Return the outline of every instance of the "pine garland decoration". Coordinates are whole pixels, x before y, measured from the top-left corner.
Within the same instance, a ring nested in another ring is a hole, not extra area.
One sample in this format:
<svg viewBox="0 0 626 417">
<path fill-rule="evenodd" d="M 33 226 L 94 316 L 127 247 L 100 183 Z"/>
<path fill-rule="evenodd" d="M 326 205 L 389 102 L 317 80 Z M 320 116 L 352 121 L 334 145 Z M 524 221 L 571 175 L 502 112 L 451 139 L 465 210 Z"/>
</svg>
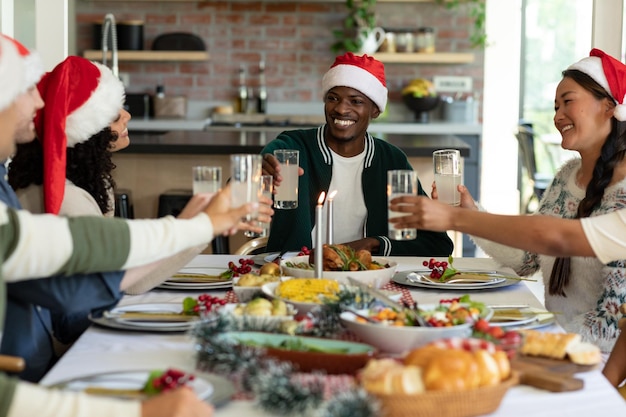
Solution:
<svg viewBox="0 0 626 417">
<path fill-rule="evenodd" d="M 324 404 L 318 413 L 318 417 L 370 417 L 380 415 L 380 403 L 369 396 L 366 391 L 360 388 L 356 388 L 345 392 L 340 392 Z"/>
<path fill-rule="evenodd" d="M 314 414 L 320 417 L 375 417 L 379 415 L 380 407 L 376 399 L 369 397 L 365 391 L 357 388 L 336 394 L 333 398 L 324 402 L 324 373 L 314 373 L 311 381 L 305 384 L 294 377 L 294 367 L 289 363 L 263 357 L 264 352 L 263 348 L 242 346 L 233 341 L 219 336 L 227 331 L 255 331 L 276 332 L 281 329 L 276 327 L 276 323 L 258 321 L 238 320 L 232 316 L 218 311 L 207 315 L 202 322 L 191 331 L 196 340 L 197 369 L 229 376 L 241 382 L 241 387 L 245 392 L 254 393 L 259 404 L 264 410 L 278 416 L 284 416 Z M 311 328 L 304 325 L 287 327 L 296 334 L 306 333 L 324 337 L 332 337 L 343 330 L 339 318 L 343 305 L 358 309 L 369 307 L 373 301 L 372 297 L 359 290 L 342 290 L 335 301 L 327 302 L 316 309 L 310 316 L 315 325 Z"/>
<path fill-rule="evenodd" d="M 302 415 L 309 411 L 318 407 L 323 401 L 323 382 L 320 380 L 314 381 L 309 385 L 300 384 L 294 383 L 293 374 L 291 367 L 284 363 L 278 363 L 273 366 L 268 367 L 265 372 L 257 374 L 254 383 L 254 391 L 261 407 L 265 410 L 272 413 L 285 416 L 290 415 Z"/>
</svg>

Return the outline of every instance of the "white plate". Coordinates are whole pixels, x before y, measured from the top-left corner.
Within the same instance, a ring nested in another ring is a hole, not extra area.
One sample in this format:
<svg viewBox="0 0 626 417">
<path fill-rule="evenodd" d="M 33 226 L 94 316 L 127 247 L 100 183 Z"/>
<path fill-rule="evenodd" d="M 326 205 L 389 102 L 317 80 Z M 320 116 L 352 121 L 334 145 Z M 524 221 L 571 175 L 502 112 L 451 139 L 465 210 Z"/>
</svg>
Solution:
<svg viewBox="0 0 626 417">
<path fill-rule="evenodd" d="M 165 281 L 155 288 L 170 290 L 174 289 L 177 290 L 205 290 L 224 289 L 228 289 L 232 287 L 232 281 L 221 283 L 177 283 Z"/>
<path fill-rule="evenodd" d="M 500 272 L 486 271 L 483 273 L 498 275 L 511 276 L 511 279 L 494 277 L 494 281 L 479 282 L 475 283 L 471 282 L 467 283 L 454 283 L 452 284 L 443 282 L 439 283 L 426 281 L 424 282 L 420 281 L 416 282 L 407 280 L 407 274 L 414 272 L 424 274 L 429 274 L 430 270 L 412 270 L 410 271 L 404 271 L 396 273 L 392 279 L 393 282 L 403 285 L 425 288 L 435 289 L 456 290 L 483 290 L 504 287 L 518 284 L 520 281 L 516 276 L 509 274 Z"/>
<path fill-rule="evenodd" d="M 159 285 L 157 288 L 166 289 L 181 289 L 185 290 L 222 289 L 232 287 L 232 279 L 228 280 L 211 282 L 189 282 L 182 280 L 178 280 L 174 277 L 171 277 Z M 183 274 L 202 274 L 214 276 L 218 276 L 227 270 L 227 268 L 197 267 L 186 267 L 177 272 Z"/>
<path fill-rule="evenodd" d="M 530 308 L 520 310 L 521 316 L 518 320 L 497 321 L 498 313 L 503 311 L 494 308 L 494 313 L 490 320 L 490 323 L 496 326 L 508 329 L 532 329 L 544 327 L 553 324 L 555 320 L 554 314 L 543 310 L 530 307 Z"/>
<path fill-rule="evenodd" d="M 255 265 L 262 266 L 266 263 L 273 262 L 280 254 L 280 252 L 268 252 L 254 255 L 250 258 L 255 262 Z M 293 251 L 295 252 L 287 252 L 283 254 L 282 259 L 284 259 L 297 256 L 299 252 Z"/>
<path fill-rule="evenodd" d="M 116 372 L 82 377 L 57 385 L 59 387 L 68 390 L 81 392 L 88 388 L 99 388 L 137 390 L 142 389 L 148 379 L 150 371 L 127 371 L 125 372 Z M 209 400 L 215 390 L 213 384 L 198 374 L 194 373 L 195 378 L 187 384 L 196 394 L 200 398 L 204 400 Z"/>
<path fill-rule="evenodd" d="M 134 320 L 122 317 L 115 316 L 127 312 L 176 313 L 182 313 L 182 303 L 144 303 L 142 304 L 136 304 L 117 307 L 109 311 L 104 313 L 103 318 L 107 320 L 127 326 L 145 329 L 158 328 L 162 329 L 166 328 L 180 330 L 187 330 L 192 328 L 200 319 L 196 320 L 179 322 L 173 322 L 164 320 L 162 321 L 157 320 L 153 321 L 144 321 Z"/>
</svg>

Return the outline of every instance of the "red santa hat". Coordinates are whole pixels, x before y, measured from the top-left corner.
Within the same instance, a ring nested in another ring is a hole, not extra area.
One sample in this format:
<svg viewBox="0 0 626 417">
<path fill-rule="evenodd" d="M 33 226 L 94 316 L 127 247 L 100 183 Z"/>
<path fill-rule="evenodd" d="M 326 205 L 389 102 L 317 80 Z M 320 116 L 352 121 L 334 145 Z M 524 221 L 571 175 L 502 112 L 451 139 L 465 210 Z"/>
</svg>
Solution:
<svg viewBox="0 0 626 417">
<path fill-rule="evenodd" d="M 0 110 L 4 110 L 22 93 L 34 85 L 44 72 L 39 59 L 30 58 L 34 56 L 23 45 L 6 35 L 0 33 Z M 40 74 L 35 78 L 36 73 Z"/>
<path fill-rule="evenodd" d="M 50 72 L 45 74 L 37 85 L 46 106 L 38 112 L 34 122 L 38 137 L 42 143 L 44 171 L 43 173 L 44 203 L 46 213 L 58 214 L 64 195 L 66 175 L 66 149 L 83 142 L 110 125 L 117 117 L 123 106 L 125 97 L 123 84 L 106 66 L 77 56 L 70 56 L 60 63 Z"/>
<path fill-rule="evenodd" d="M 22 93 L 35 86 L 35 85 L 41 78 L 45 71 L 42 62 L 38 53 L 34 51 L 30 51 L 21 43 L 14 39 L 3 34 L 2 36 L 14 45 L 22 60 L 24 73 L 22 81 L 20 85 L 20 92 Z"/>
<path fill-rule="evenodd" d="M 385 110 L 387 101 L 388 91 L 386 85 L 384 67 L 383 63 L 368 55 L 358 56 L 350 52 L 337 57 L 331 67 L 323 77 L 322 82 L 322 88 L 325 95 L 331 89 L 337 86 L 349 87 L 357 90 L 364 94 L 374 102 L 382 113 Z"/>
<path fill-rule="evenodd" d="M 626 121 L 626 65 L 601 50 L 595 48 L 590 51 L 590 56 L 583 59 L 571 65 L 568 69 L 578 70 L 588 75 L 607 91 L 615 101 L 616 105 L 614 116 L 618 121 Z"/>
</svg>

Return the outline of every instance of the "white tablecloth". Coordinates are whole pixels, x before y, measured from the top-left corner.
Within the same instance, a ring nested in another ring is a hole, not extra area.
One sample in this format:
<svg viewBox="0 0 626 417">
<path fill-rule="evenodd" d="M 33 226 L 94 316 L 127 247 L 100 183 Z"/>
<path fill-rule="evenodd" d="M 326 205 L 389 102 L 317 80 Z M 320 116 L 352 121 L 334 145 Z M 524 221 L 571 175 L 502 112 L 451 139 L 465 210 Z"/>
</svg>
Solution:
<svg viewBox="0 0 626 417">
<path fill-rule="evenodd" d="M 73 346 L 42 381 L 42 385 L 52 385 L 75 378 L 95 373 L 129 370 L 141 370 L 170 367 L 194 370 L 193 342 L 187 334 L 124 332 L 92 326 Z M 613 387 L 605 380 L 599 369 L 577 375 L 585 381 L 585 388 L 581 391 L 557 394 L 524 386 L 517 386 L 509 390 L 500 407 L 492 416 L 504 417 L 581 416 L 606 415 L 611 411 L 626 415 L 626 403 Z M 527 304 L 534 307 L 542 307 L 541 303 L 529 289 L 524 281 L 512 286 L 486 291 L 473 291 L 472 299 L 490 304 Z M 251 401 L 232 401 L 217 409 L 216 417 L 255 416 L 269 416 Z M 150 302 L 179 302 L 188 294 L 184 292 L 155 290 L 139 296 L 125 296 L 120 305 Z M 462 291 L 458 293 L 415 289 L 410 292 L 419 303 L 436 303 L 442 298 L 449 298 L 467 293 Z M 225 255 L 200 255 L 188 265 L 226 267 L 229 260 L 235 260 L 239 257 Z M 485 258 L 460 258 L 455 260 L 455 268 L 477 268 L 494 269 L 494 262 Z M 403 257 L 394 257 L 399 271 L 420 268 L 423 258 Z M 225 290 L 211 292 L 223 295 Z"/>
</svg>

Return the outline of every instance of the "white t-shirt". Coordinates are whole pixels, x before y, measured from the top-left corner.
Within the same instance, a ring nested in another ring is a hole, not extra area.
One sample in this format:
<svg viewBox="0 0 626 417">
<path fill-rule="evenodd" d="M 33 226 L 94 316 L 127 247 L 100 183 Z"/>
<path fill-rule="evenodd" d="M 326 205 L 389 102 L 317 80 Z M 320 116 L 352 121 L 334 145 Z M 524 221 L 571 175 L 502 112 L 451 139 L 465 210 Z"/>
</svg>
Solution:
<svg viewBox="0 0 626 417">
<path fill-rule="evenodd" d="M 606 214 L 600 216 L 588 217 L 580 219 L 585 234 L 597 258 L 604 263 L 608 263 L 612 261 L 626 258 L 626 209 L 622 209 Z"/>
<path fill-rule="evenodd" d="M 337 190 L 333 203 L 333 218 L 334 232 L 333 239 L 334 243 L 344 243 L 364 238 L 364 230 L 367 213 L 362 191 L 362 175 L 365 155 L 365 151 L 356 156 L 348 158 L 339 155 L 331 150 L 333 161 L 332 176 L 329 188 L 329 195 L 332 191 Z M 324 215 L 323 224 L 328 226 L 328 208 L 326 202 L 323 211 Z M 312 241 L 315 242 L 316 225 L 312 231 Z M 327 238 L 327 231 L 323 230 L 323 236 L 325 243 Z"/>
</svg>

